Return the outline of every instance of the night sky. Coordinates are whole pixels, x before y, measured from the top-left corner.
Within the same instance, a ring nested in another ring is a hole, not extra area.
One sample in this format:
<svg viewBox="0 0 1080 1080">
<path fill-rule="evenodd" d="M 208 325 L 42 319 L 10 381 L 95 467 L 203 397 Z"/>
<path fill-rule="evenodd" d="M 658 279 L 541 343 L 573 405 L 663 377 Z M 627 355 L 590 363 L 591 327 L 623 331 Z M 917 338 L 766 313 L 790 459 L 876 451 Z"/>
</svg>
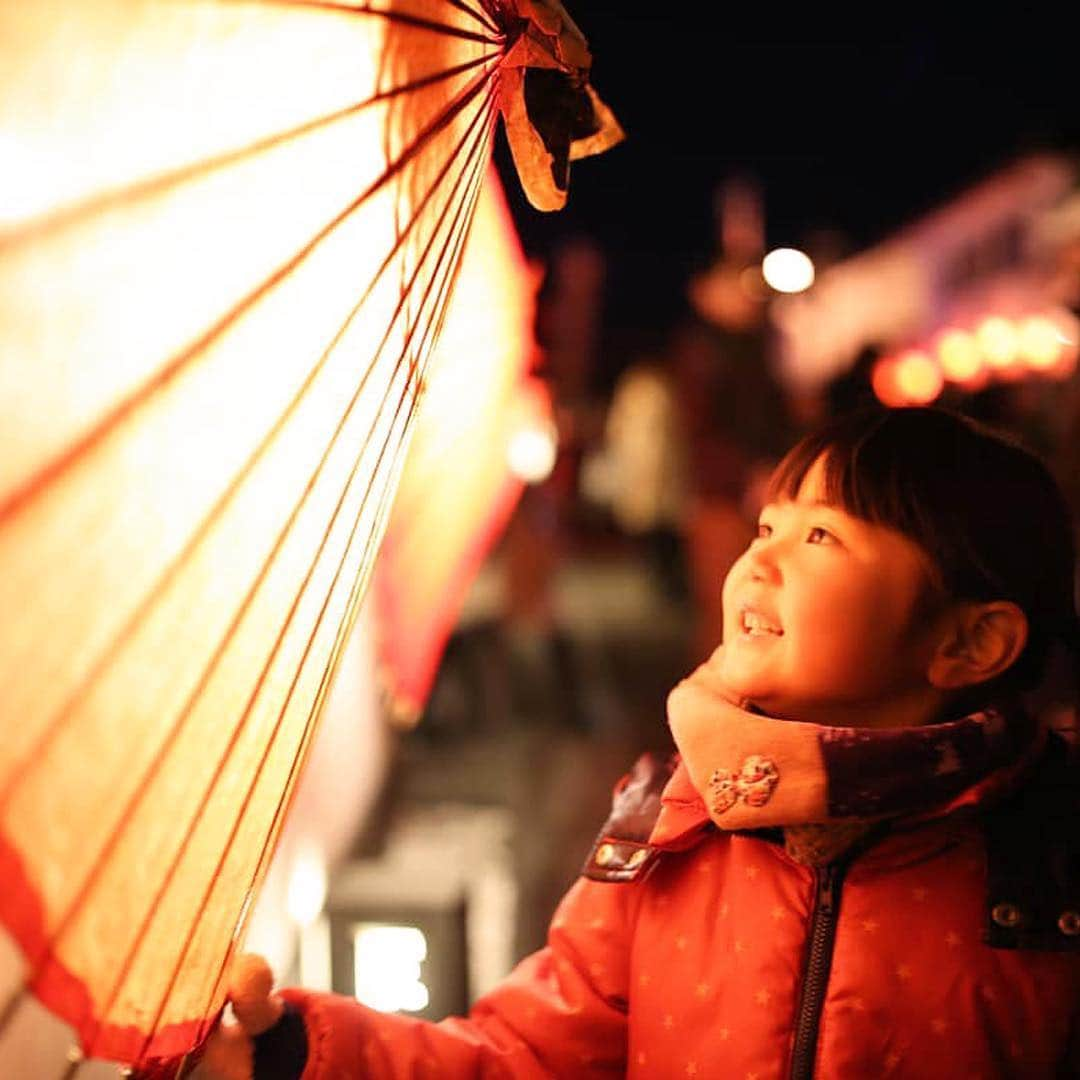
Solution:
<svg viewBox="0 0 1080 1080">
<path fill-rule="evenodd" d="M 500 141 L 497 155 L 524 243 L 531 254 L 543 257 L 566 237 L 592 236 L 607 253 L 610 263 L 605 316 L 606 334 L 660 336 L 682 310 L 686 273 L 707 263 L 714 250 L 713 193 L 719 181 L 735 173 L 755 177 L 764 191 L 769 246 L 806 244 L 817 229 L 840 230 L 848 252 L 868 246 L 1027 150 L 1080 148 L 1080 43 L 1060 24 L 1041 33 L 1022 25 L 994 37 L 977 30 L 967 39 L 926 32 L 855 38 L 779 34 L 790 25 L 777 8 L 774 33 L 748 34 L 693 24 L 687 12 L 717 8 L 711 4 L 581 1 L 567 6 L 589 40 L 594 56 L 593 83 L 629 133 L 622 147 L 572 166 L 569 206 L 559 214 L 542 215 L 529 208 L 507 166 L 508 156 Z"/>
</svg>

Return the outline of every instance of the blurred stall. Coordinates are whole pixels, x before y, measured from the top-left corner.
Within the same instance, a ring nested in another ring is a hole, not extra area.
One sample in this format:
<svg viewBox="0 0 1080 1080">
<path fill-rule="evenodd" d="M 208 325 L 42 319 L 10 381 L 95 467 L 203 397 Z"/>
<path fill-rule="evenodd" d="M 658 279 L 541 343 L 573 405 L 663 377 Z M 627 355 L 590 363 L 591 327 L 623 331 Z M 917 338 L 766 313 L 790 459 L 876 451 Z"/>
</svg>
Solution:
<svg viewBox="0 0 1080 1080">
<path fill-rule="evenodd" d="M 775 300 L 771 315 L 779 335 L 779 359 L 784 378 L 791 386 L 814 392 L 846 379 L 848 385 L 836 400 L 860 397 L 853 383 L 859 383 L 885 405 L 926 404 L 940 399 L 1022 431 L 1036 447 L 1051 455 L 1062 445 L 1070 417 L 1080 332 L 1075 311 L 1080 293 L 1080 186 L 1078 163 L 1067 156 L 1046 155 L 1018 160 L 879 245 L 826 270 L 808 291 Z"/>
</svg>

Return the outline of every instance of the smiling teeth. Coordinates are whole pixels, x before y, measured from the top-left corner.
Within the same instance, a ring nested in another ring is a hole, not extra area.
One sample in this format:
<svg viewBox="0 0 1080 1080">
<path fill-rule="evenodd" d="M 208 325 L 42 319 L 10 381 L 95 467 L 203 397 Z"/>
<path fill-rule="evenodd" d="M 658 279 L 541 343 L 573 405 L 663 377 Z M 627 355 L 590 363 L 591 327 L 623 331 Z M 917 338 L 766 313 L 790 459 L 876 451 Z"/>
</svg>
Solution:
<svg viewBox="0 0 1080 1080">
<path fill-rule="evenodd" d="M 744 611 L 742 619 L 743 623 L 743 629 L 750 634 L 770 634 L 779 635 L 781 632 L 779 628 L 769 623 L 756 613 L 748 611 Z"/>
</svg>

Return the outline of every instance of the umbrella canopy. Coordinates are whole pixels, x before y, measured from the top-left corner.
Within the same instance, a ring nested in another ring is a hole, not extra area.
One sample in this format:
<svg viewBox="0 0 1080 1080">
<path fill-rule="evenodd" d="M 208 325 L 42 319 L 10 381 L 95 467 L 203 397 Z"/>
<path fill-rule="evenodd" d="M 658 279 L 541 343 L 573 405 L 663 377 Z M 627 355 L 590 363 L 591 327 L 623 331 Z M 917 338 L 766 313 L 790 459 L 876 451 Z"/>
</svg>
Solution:
<svg viewBox="0 0 1080 1080">
<path fill-rule="evenodd" d="M 510 6 L 477 0 L 384 0 L 374 3 L 225 0 L 50 0 L 0 9 L 0 603 L 0 678 L 5 686 L 0 773 L 0 916 L 25 953 L 28 988 L 77 1030 L 85 1054 L 136 1063 L 187 1051 L 204 1035 L 223 1002 L 225 972 L 280 828 L 318 713 L 371 569 L 486 167 L 509 52 L 534 23 Z M 558 57 L 568 26 L 550 22 L 536 40 L 548 42 L 555 69 L 580 84 L 583 69 Z"/>
</svg>

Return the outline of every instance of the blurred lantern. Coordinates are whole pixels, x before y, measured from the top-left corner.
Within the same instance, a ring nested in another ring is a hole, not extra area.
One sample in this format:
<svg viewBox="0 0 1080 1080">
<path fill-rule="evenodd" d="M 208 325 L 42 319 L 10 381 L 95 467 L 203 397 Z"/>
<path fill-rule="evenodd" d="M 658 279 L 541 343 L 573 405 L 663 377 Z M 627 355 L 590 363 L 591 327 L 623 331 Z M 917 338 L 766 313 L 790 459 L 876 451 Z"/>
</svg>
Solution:
<svg viewBox="0 0 1080 1080">
<path fill-rule="evenodd" d="M 405 724 L 416 720 L 430 691 L 445 644 L 476 571 L 513 511 L 525 479 L 508 459 L 507 449 L 524 456 L 519 464 L 535 470 L 537 454 L 549 451 L 536 443 L 550 427 L 550 403 L 526 372 L 535 353 L 533 334 L 535 294 L 539 280 L 525 260 L 494 171 L 482 195 L 438 353 L 454 363 L 436 363 L 424 398 L 376 572 L 381 674 L 396 719 Z"/>
<path fill-rule="evenodd" d="M 936 349 L 937 359 L 943 375 L 950 381 L 964 385 L 969 385 L 977 379 L 983 369 L 978 345 L 973 335 L 963 329 L 950 329 L 941 334 L 937 342 Z"/>
<path fill-rule="evenodd" d="M 1057 363 L 1063 347 L 1059 337 L 1058 329 L 1052 320 L 1044 316 L 1035 315 L 1026 318 L 1020 322 L 1018 329 L 1018 352 L 1023 361 L 1034 371 L 1045 372 L 1053 368 Z"/>
<path fill-rule="evenodd" d="M 185 1052 L 205 1034 L 223 1004 L 225 974 L 278 833 L 335 666 L 367 582 L 482 182 L 499 106 L 531 200 L 560 205 L 570 159 L 606 147 L 621 133 L 586 82 L 590 57 L 579 32 L 554 0 L 381 0 L 368 4 L 227 4 L 212 0 L 47 0 L 0 9 L 0 140 L 4 153 L 0 264 L 0 520 L 0 677 L 5 687 L 0 773 L 0 916 L 25 954 L 26 987 L 75 1028 L 85 1054 L 136 1062 Z M 22 990 L 0 1010 L 0 1026 L 16 1012 Z M 549 124 L 542 140 L 531 123 L 538 106 Z M 525 73 L 544 68 L 526 101 Z M 499 318 L 497 304 L 474 316 Z"/>
<path fill-rule="evenodd" d="M 898 358 L 895 376 L 897 387 L 907 403 L 915 405 L 929 404 L 939 396 L 944 386 L 944 381 L 941 371 L 930 356 L 923 351 L 913 350 L 903 354 Z"/>
<path fill-rule="evenodd" d="M 981 322 L 976 331 L 976 340 L 986 363 L 999 375 L 1018 361 L 1020 356 L 1020 345 L 1015 325 L 1009 320 L 1001 316 L 991 316 Z"/>
<path fill-rule="evenodd" d="M 876 361 L 871 371 L 871 385 L 876 397 L 885 405 L 889 407 L 900 407 L 906 403 L 896 378 L 898 366 L 896 357 L 886 356 Z"/>
<path fill-rule="evenodd" d="M 940 368 L 928 354 L 919 350 L 910 350 L 898 356 L 881 358 L 874 366 L 871 373 L 871 384 L 875 394 L 882 403 L 890 407 L 928 404 L 939 396 L 944 386 L 944 379 Z"/>
<path fill-rule="evenodd" d="M 805 291 L 813 284 L 815 275 L 814 267 L 810 258 L 802 252 L 791 248 L 778 248 L 766 255 L 762 263 L 762 274 L 767 284 L 776 291 L 791 294 Z"/>
</svg>

